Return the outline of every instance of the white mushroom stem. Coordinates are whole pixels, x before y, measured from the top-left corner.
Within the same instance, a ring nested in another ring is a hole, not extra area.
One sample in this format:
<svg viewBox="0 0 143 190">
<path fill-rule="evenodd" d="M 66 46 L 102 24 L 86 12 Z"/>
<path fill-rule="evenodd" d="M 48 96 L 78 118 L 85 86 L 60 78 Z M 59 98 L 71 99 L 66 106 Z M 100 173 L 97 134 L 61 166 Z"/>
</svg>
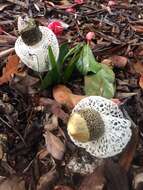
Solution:
<svg viewBox="0 0 143 190">
<path fill-rule="evenodd" d="M 46 27 L 42 26 L 38 26 L 34 19 L 30 18 L 26 15 L 24 16 L 20 16 L 18 19 L 18 30 L 20 35 L 17 39 L 15 43 L 15 49 L 16 53 L 24 64 L 28 65 L 27 66 L 35 71 L 40 72 L 48 71 L 51 67 L 49 60 L 48 53 L 48 48 L 50 45 L 56 60 L 58 59 L 59 53 L 59 46 L 58 41 L 55 35 L 51 30 Z"/>
</svg>

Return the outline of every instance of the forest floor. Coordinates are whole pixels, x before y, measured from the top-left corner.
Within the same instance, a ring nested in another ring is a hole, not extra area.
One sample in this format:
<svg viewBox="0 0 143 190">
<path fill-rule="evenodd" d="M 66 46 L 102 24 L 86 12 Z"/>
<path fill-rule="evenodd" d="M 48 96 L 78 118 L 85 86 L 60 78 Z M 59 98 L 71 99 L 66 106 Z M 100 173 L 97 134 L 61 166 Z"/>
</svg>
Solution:
<svg viewBox="0 0 143 190">
<path fill-rule="evenodd" d="M 68 117 L 71 112 L 71 108 L 66 108 L 55 101 L 52 94 L 52 86 L 44 90 L 40 90 L 38 84 L 39 80 L 39 76 L 25 66 L 24 71 L 15 73 L 11 72 L 12 64 L 9 68 L 10 74 L 6 82 L 2 82 L 3 78 L 0 78 L 0 163 L 0 190 L 8 189 L 13 190 L 101 190 L 143 190 L 143 77 L 143 5 L 142 0 L 131 1 L 125 0 L 120 1 L 96 0 L 97 1 L 87 0 L 80 4 L 68 0 L 58 1 L 37 1 L 4 0 L 0 2 L 0 70 L 2 74 L 8 61 L 14 52 L 14 45 L 18 36 L 17 27 L 17 16 L 27 13 L 35 18 L 41 25 L 48 26 L 49 22 L 54 19 L 58 19 L 67 24 L 67 28 L 61 34 L 57 36 L 59 43 L 68 42 L 71 48 L 79 42 L 86 41 L 86 34 L 89 32 L 94 32 L 95 36 L 91 43 L 91 47 L 98 63 L 106 59 L 109 64 L 109 58 L 113 56 L 115 64 L 113 70 L 115 74 L 116 84 L 116 91 L 114 97 L 122 102 L 122 107 L 126 116 L 132 120 L 133 130 L 132 139 L 122 154 L 116 157 L 102 160 L 100 164 L 95 168 L 93 173 L 84 175 L 81 171 L 75 172 L 69 169 L 69 161 L 76 159 L 80 162 L 86 160 L 84 164 L 94 162 L 95 158 L 87 153 L 82 149 L 75 146 L 70 140 L 67 134 L 66 126 Z M 80 95 L 84 95 L 83 77 L 74 76 L 66 85 L 71 89 L 74 94 Z M 45 138 L 50 139 L 52 144 L 50 148 L 46 148 Z"/>
</svg>

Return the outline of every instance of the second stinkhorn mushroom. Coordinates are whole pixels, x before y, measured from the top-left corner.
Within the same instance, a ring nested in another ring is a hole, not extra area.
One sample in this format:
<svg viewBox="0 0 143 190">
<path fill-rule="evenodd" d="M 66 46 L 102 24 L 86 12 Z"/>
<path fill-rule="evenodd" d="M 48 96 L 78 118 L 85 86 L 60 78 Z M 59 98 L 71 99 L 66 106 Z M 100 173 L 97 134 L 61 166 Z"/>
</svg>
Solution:
<svg viewBox="0 0 143 190">
<path fill-rule="evenodd" d="M 42 26 L 38 26 L 34 19 L 29 17 L 26 15 L 24 16 L 20 16 L 18 19 L 18 30 L 20 35 L 16 41 L 15 45 L 15 49 L 16 53 L 20 58 L 24 64 L 25 64 L 30 68 L 36 71 L 41 72 L 48 71 L 50 68 L 50 66 L 48 58 L 48 47 L 51 46 L 55 59 L 58 59 L 59 53 L 59 46 L 58 41 L 55 35 L 51 30 L 46 27 Z"/>
<path fill-rule="evenodd" d="M 72 141 L 78 146 L 83 148 L 92 155 L 98 158 L 102 158 L 111 157 L 115 155 L 120 153 L 125 147 L 129 141 L 132 135 L 131 128 L 131 122 L 127 119 L 124 118 L 123 114 L 119 108 L 117 104 L 105 98 L 98 96 L 90 96 L 81 100 L 74 108 L 70 117 L 68 124 L 68 133 Z"/>
</svg>

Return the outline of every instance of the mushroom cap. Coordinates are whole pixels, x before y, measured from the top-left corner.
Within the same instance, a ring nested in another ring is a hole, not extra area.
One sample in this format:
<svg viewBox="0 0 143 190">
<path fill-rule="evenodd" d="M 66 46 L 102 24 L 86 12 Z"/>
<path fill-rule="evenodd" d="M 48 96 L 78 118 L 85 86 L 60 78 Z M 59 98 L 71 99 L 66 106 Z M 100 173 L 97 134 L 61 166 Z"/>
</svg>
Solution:
<svg viewBox="0 0 143 190">
<path fill-rule="evenodd" d="M 15 46 L 16 55 L 17 54 L 19 56 L 23 63 L 27 65 L 30 68 L 36 71 L 41 72 L 47 71 L 51 68 L 49 68 L 48 55 L 48 46 L 50 45 L 51 47 L 56 60 L 58 59 L 59 53 L 59 46 L 58 41 L 55 35 L 51 30 L 46 27 L 42 26 L 39 26 L 39 28 L 42 33 L 42 37 L 41 41 L 40 41 L 34 45 L 30 46 L 26 45 L 23 41 L 20 35 L 16 41 Z"/>
<path fill-rule="evenodd" d="M 99 96 L 90 96 L 83 99 L 76 105 L 72 111 L 72 113 L 77 112 L 82 109 L 89 108 L 90 108 L 100 113 L 101 116 L 105 126 L 104 132 L 102 136 L 95 140 L 91 140 L 87 142 L 80 142 L 72 137 L 68 130 L 68 133 L 71 139 L 78 147 L 82 147 L 83 148 L 92 155 L 99 158 L 105 158 L 114 156 L 120 153 L 125 147 L 129 141 L 131 137 L 132 134 L 131 129 L 131 123 L 129 120 L 125 119 L 122 112 L 119 108 L 117 104 L 116 104 L 110 100 Z"/>
</svg>

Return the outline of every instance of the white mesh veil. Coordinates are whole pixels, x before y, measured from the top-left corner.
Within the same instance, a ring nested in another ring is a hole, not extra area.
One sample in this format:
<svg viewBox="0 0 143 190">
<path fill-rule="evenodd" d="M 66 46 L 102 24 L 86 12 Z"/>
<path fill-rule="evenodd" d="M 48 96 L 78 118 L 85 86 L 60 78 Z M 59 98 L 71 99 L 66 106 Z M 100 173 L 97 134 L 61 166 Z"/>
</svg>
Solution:
<svg viewBox="0 0 143 190">
<path fill-rule="evenodd" d="M 107 99 L 99 96 L 90 96 L 81 100 L 74 108 L 72 112 L 76 112 L 83 108 L 91 108 L 99 112 L 104 122 L 105 126 L 105 131 L 103 135 L 97 140 L 87 141 L 89 142 L 83 143 L 79 142 L 75 140 L 69 135 L 73 142 L 78 146 L 86 149 L 86 151 L 93 155 L 93 156 L 101 158 L 111 157 L 121 152 L 125 146 L 126 146 L 129 141 L 131 137 L 131 131 L 130 126 L 131 128 L 131 122 L 123 117 L 123 115 L 117 104 L 116 104 L 110 100 Z"/>
</svg>

